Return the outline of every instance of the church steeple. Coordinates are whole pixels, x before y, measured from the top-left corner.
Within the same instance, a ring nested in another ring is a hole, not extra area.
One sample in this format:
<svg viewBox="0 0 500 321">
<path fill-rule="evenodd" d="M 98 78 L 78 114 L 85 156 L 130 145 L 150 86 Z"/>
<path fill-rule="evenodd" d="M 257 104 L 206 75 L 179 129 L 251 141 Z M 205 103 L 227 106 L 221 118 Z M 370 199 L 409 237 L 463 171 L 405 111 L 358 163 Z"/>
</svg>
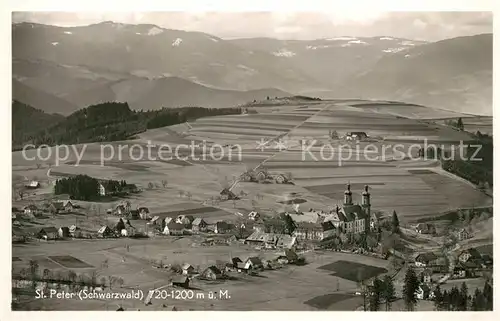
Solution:
<svg viewBox="0 0 500 321">
<path fill-rule="evenodd" d="M 350 182 L 349 184 L 348 182 L 346 191 L 344 193 L 344 205 L 353 205 L 352 200 L 352 193 L 350 189 Z"/>
</svg>

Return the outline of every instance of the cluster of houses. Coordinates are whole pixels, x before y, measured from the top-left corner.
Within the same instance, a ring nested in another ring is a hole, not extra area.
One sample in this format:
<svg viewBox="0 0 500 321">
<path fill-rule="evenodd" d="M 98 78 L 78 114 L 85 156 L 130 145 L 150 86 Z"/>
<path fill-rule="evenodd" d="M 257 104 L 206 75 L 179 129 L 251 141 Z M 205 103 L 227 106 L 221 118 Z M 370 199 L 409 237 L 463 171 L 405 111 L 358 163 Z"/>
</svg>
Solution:
<svg viewBox="0 0 500 321">
<path fill-rule="evenodd" d="M 443 256 L 433 252 L 421 253 L 416 256 L 414 260 L 414 265 L 422 283 L 421 289 L 422 299 L 431 298 L 432 293 L 431 286 L 438 283 L 442 280 L 446 279 L 446 275 L 453 279 L 473 278 L 480 277 L 483 271 L 491 271 L 493 266 L 493 255 L 491 250 L 479 250 L 475 247 L 461 251 L 455 262 L 450 262 Z"/>
<path fill-rule="evenodd" d="M 12 210 L 13 215 L 22 214 L 29 216 L 37 216 L 45 212 L 60 214 L 69 213 L 73 212 L 76 207 L 71 201 L 67 200 L 57 200 L 38 206 L 32 203 L 25 206 L 20 209 L 13 207 Z"/>
<path fill-rule="evenodd" d="M 233 257 L 230 262 L 224 263 L 224 262 L 209 266 L 201 271 L 197 271 L 190 263 L 184 263 L 181 268 L 181 274 L 173 278 L 170 285 L 188 288 L 191 279 L 195 277 L 204 280 L 217 280 L 226 278 L 228 272 L 248 273 L 249 274 L 266 269 L 270 269 L 283 265 L 296 263 L 299 259 L 298 255 L 292 250 L 286 250 L 282 253 L 280 253 L 272 260 L 263 260 L 256 256 L 252 256 L 243 261 L 238 257 Z"/>
<path fill-rule="evenodd" d="M 443 255 L 432 252 L 420 253 L 414 258 L 414 265 L 421 282 L 420 286 L 417 292 L 417 298 L 422 300 L 427 299 L 432 300 L 434 295 L 433 289 L 439 284 L 443 282 L 449 278 L 454 279 L 459 279 L 480 277 L 483 271 L 492 271 L 493 265 L 493 260 L 492 251 L 480 251 L 476 248 L 472 248 L 460 252 L 455 262 L 450 262 Z"/>
</svg>

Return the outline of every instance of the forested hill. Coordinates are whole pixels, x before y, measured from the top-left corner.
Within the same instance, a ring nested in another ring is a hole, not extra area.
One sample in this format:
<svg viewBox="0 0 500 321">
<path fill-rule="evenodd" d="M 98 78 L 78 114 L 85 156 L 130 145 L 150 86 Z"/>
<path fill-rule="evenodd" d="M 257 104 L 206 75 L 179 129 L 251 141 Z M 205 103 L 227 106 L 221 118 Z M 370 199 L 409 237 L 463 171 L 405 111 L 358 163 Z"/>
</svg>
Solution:
<svg viewBox="0 0 500 321">
<path fill-rule="evenodd" d="M 173 125 L 202 117 L 218 115 L 237 114 L 241 113 L 241 108 L 217 108 L 187 107 L 171 109 L 164 108 L 160 110 L 150 111 L 132 111 L 127 103 L 109 102 L 90 106 L 77 111 L 65 118 L 61 116 L 57 119 L 54 118 L 51 122 L 42 122 L 43 117 L 51 116 L 39 111 L 37 116 L 32 116 L 32 121 L 42 125 L 34 131 L 29 131 L 23 127 L 13 130 L 13 149 L 19 149 L 24 144 L 30 143 L 36 145 L 46 144 L 50 145 L 113 141 L 127 139 L 136 134 L 149 129 Z M 13 124 L 19 123 L 23 124 L 23 119 L 27 118 L 29 112 L 22 108 L 18 108 L 19 102 L 13 102 Z"/>
<path fill-rule="evenodd" d="M 22 103 L 16 100 L 12 100 L 12 143 L 14 148 L 21 145 L 25 142 L 31 140 L 33 135 L 37 135 L 39 132 L 64 120 L 64 116 L 57 114 L 48 114 L 41 110 L 33 108 L 32 106 Z"/>
</svg>

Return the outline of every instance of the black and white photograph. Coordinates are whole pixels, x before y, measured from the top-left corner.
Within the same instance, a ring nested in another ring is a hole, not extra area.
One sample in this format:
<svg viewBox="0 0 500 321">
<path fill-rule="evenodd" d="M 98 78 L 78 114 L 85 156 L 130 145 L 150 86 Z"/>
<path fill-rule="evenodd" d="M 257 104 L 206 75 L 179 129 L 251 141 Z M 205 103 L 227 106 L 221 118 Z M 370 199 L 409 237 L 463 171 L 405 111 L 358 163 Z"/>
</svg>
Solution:
<svg viewBox="0 0 500 321">
<path fill-rule="evenodd" d="M 11 112 L 11 194 L 5 197 L 5 208 L 11 200 L 11 290 L 10 311 L 358 311 L 493 311 L 493 11 L 410 11 L 336 10 L 333 4 L 328 10 L 286 11 L 129 11 L 11 11 L 11 88 L 5 101 Z"/>
</svg>

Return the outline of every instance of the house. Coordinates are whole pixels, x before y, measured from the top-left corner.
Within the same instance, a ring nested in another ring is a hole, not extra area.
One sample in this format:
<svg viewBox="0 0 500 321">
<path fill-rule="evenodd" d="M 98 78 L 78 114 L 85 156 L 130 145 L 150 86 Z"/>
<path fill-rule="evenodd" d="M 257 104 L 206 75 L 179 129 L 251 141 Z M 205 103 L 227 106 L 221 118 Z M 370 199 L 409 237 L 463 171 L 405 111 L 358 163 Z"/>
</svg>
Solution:
<svg viewBox="0 0 500 321">
<path fill-rule="evenodd" d="M 243 263 L 243 261 L 238 257 L 233 258 L 231 260 L 232 266 L 236 268 L 238 263 Z"/>
<path fill-rule="evenodd" d="M 71 237 L 75 237 L 75 233 L 80 229 L 75 225 L 71 225 L 69 228 L 69 233 Z"/>
<path fill-rule="evenodd" d="M 423 234 L 430 234 L 432 235 L 436 233 L 436 230 L 434 225 L 429 223 L 419 223 L 415 228 L 416 233 Z"/>
<path fill-rule="evenodd" d="M 446 257 L 442 256 L 440 256 L 435 260 L 430 268 L 431 269 L 433 273 L 445 273 L 449 272 L 449 263 Z"/>
<path fill-rule="evenodd" d="M 189 279 L 187 276 L 183 275 L 184 276 L 179 276 L 172 279 L 171 285 L 174 286 L 186 288 L 189 288 Z"/>
<path fill-rule="evenodd" d="M 276 246 L 278 248 L 287 249 L 291 249 L 295 247 L 296 243 L 296 237 L 284 234 L 285 235 L 279 235 L 278 240 Z"/>
<path fill-rule="evenodd" d="M 191 225 L 194 220 L 194 217 L 191 215 L 179 215 L 178 217 L 177 215 L 176 221 L 177 223 L 185 225 Z"/>
<path fill-rule="evenodd" d="M 195 270 L 193 266 L 188 263 L 184 263 L 182 267 L 182 274 L 185 275 L 189 275 L 193 274 Z"/>
<path fill-rule="evenodd" d="M 239 197 L 227 188 L 225 188 L 220 192 L 220 196 L 221 200 L 238 200 L 239 198 Z"/>
<path fill-rule="evenodd" d="M 457 237 L 459 241 L 465 240 L 471 238 L 472 236 L 470 232 L 469 232 L 464 228 L 457 232 Z"/>
<path fill-rule="evenodd" d="M 476 248 L 476 250 L 480 253 L 482 260 L 482 266 L 485 268 L 489 268 L 493 266 L 493 245 L 491 244 L 489 245 L 481 246 Z"/>
<path fill-rule="evenodd" d="M 59 238 L 66 238 L 71 236 L 69 227 L 60 227 L 58 231 L 58 234 Z"/>
<path fill-rule="evenodd" d="M 471 248 L 461 252 L 458 257 L 459 261 L 463 263 L 468 262 L 473 262 L 478 263 L 482 261 L 482 257 L 479 251 L 475 248 Z"/>
<path fill-rule="evenodd" d="M 426 253 L 422 253 L 418 254 L 415 258 L 415 266 L 420 267 L 426 267 L 431 266 L 435 264 L 438 257 L 432 252 L 428 252 Z"/>
<path fill-rule="evenodd" d="M 138 210 L 131 210 L 129 214 L 129 218 L 135 220 L 139 219 L 140 218 Z"/>
<path fill-rule="evenodd" d="M 42 238 L 48 240 L 54 240 L 58 238 L 58 229 L 57 229 L 54 227 L 45 227 L 41 229 L 40 229 L 37 235 L 38 238 Z"/>
<path fill-rule="evenodd" d="M 417 299 L 422 300 L 428 300 L 433 298 L 433 293 L 428 285 L 424 284 L 421 284 L 417 290 L 415 294 L 416 294 Z"/>
<path fill-rule="evenodd" d="M 259 213 L 255 211 L 253 211 L 248 214 L 248 219 L 253 220 L 251 221 L 255 221 L 259 219 L 261 218 L 259 217 L 261 217 Z"/>
<path fill-rule="evenodd" d="M 48 209 L 50 213 L 61 213 L 65 212 L 64 204 L 61 202 L 53 202 L 49 205 Z"/>
<path fill-rule="evenodd" d="M 120 204 L 115 207 L 114 212 L 117 215 L 124 215 L 126 212 L 126 207 L 122 204 Z"/>
<path fill-rule="evenodd" d="M 363 140 L 369 137 L 368 136 L 365 132 L 347 132 L 345 136 L 346 140 Z"/>
<path fill-rule="evenodd" d="M 158 216 L 153 216 L 149 222 L 146 224 L 157 225 L 161 224 L 160 217 Z"/>
<path fill-rule="evenodd" d="M 150 212 L 148 208 L 146 207 L 140 207 L 137 209 L 139 216 L 139 218 L 145 220 L 151 218 L 150 216 Z"/>
<path fill-rule="evenodd" d="M 433 274 L 432 270 L 428 269 L 425 269 L 421 274 L 421 278 L 423 283 L 432 283 L 432 274 Z"/>
<path fill-rule="evenodd" d="M 456 278 L 465 278 L 467 273 L 467 270 L 463 263 L 460 262 L 454 266 L 453 273 L 453 277 Z"/>
<path fill-rule="evenodd" d="M 215 223 L 214 228 L 214 233 L 219 234 L 223 234 L 228 233 L 231 229 L 231 225 L 223 221 L 219 221 Z"/>
<path fill-rule="evenodd" d="M 236 265 L 236 268 L 238 272 L 243 272 L 248 273 L 249 269 L 249 268 L 246 264 L 242 262 L 238 262 Z"/>
<path fill-rule="evenodd" d="M 25 186 L 26 188 L 31 189 L 36 189 L 40 187 L 40 183 L 38 181 L 34 180 L 31 181 L 27 184 Z"/>
<path fill-rule="evenodd" d="M 24 207 L 23 208 L 24 213 L 28 215 L 35 215 L 35 216 L 39 214 L 40 212 L 39 208 L 36 205 L 32 204 L 31 204 Z"/>
<path fill-rule="evenodd" d="M 163 220 L 162 226 L 164 227 L 175 219 L 171 218 L 173 217 L 165 217 Z"/>
<path fill-rule="evenodd" d="M 327 221 L 320 223 L 300 222 L 296 224 L 296 228 L 293 234 L 297 239 L 302 240 L 323 240 L 323 239 L 331 236 L 335 233 L 336 229 L 332 221 Z"/>
<path fill-rule="evenodd" d="M 97 233 L 98 233 L 98 237 L 105 238 L 109 237 L 113 237 L 114 235 L 113 231 L 109 227 L 105 225 L 100 228 Z"/>
<path fill-rule="evenodd" d="M 382 213 L 378 212 L 372 212 L 370 218 L 370 230 L 372 231 L 376 231 L 380 225 L 382 218 Z"/>
<path fill-rule="evenodd" d="M 98 187 L 99 189 L 99 195 L 101 196 L 105 196 L 107 195 L 107 191 L 105 186 L 101 183 L 100 182 Z"/>
<path fill-rule="evenodd" d="M 184 225 L 174 222 L 176 221 L 171 220 L 165 227 L 163 231 L 163 234 L 168 235 L 183 235 L 184 233 L 185 228 Z"/>
<path fill-rule="evenodd" d="M 256 257 L 250 257 L 244 262 L 246 269 L 251 269 L 256 270 L 263 269 L 264 267 L 262 262 L 260 258 Z"/>
<path fill-rule="evenodd" d="M 192 231 L 193 233 L 206 232 L 208 224 L 201 218 L 196 218 L 192 223 Z"/>
<path fill-rule="evenodd" d="M 202 272 L 202 277 L 205 279 L 212 280 L 216 280 L 222 278 L 222 274 L 223 275 L 220 269 L 215 266 L 211 266 L 207 268 Z"/>
</svg>

